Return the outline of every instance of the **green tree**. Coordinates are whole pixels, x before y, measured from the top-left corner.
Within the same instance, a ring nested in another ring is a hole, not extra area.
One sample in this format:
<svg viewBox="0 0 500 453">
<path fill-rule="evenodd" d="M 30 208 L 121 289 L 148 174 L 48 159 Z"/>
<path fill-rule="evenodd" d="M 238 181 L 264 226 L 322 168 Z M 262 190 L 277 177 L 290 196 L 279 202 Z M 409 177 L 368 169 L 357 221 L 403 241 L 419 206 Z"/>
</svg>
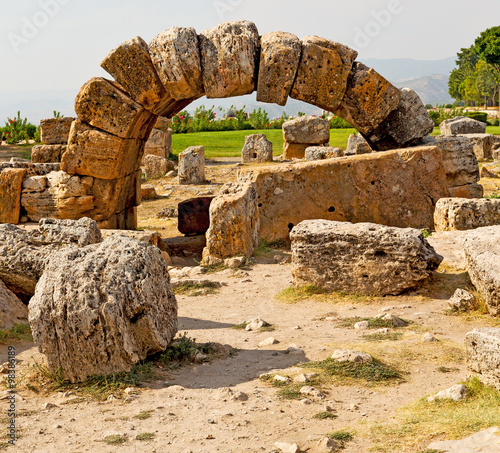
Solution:
<svg viewBox="0 0 500 453">
<path fill-rule="evenodd" d="M 474 46 L 467 48 L 462 48 L 457 54 L 457 58 L 456 62 L 457 68 L 451 72 L 449 82 L 449 95 L 459 101 L 465 100 L 466 101 L 476 102 L 478 97 L 476 91 L 472 88 L 470 78 L 475 79 L 474 75 L 479 58 L 477 54 Z"/>
<path fill-rule="evenodd" d="M 476 88 L 478 92 L 484 98 L 484 102 L 485 108 L 487 105 L 487 100 L 492 98 L 494 102 L 497 89 L 497 85 L 493 71 L 491 65 L 481 60 L 480 60 L 476 66 L 475 83 Z"/>
<path fill-rule="evenodd" d="M 488 29 L 481 33 L 475 42 L 475 50 L 482 60 L 492 66 L 495 79 L 497 85 L 500 85 L 500 26 L 496 26 Z M 500 98 L 499 100 L 499 115 L 500 113 Z M 498 91 L 500 92 L 500 87 Z"/>
</svg>

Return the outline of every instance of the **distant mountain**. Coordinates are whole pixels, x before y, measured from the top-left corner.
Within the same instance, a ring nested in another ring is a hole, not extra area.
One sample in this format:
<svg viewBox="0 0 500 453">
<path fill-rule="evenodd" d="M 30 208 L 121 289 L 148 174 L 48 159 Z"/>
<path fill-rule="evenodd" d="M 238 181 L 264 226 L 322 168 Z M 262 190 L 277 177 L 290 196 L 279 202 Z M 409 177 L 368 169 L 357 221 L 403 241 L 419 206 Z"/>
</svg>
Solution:
<svg viewBox="0 0 500 453">
<path fill-rule="evenodd" d="M 412 80 L 408 80 L 403 82 L 396 82 L 395 85 L 399 88 L 403 88 L 405 87 L 413 89 L 421 98 L 424 104 L 432 104 L 432 105 L 453 103 L 454 101 L 448 93 L 448 83 L 449 77 L 444 75 L 433 75 L 431 76 L 427 76 Z"/>
</svg>

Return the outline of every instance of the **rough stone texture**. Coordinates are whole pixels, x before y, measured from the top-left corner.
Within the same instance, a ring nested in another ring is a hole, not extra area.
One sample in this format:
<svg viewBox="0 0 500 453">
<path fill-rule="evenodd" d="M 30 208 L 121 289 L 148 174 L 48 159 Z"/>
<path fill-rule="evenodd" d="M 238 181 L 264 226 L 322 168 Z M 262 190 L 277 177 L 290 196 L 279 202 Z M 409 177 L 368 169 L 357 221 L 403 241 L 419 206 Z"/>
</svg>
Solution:
<svg viewBox="0 0 500 453">
<path fill-rule="evenodd" d="M 131 231 L 106 229 L 108 230 L 102 230 L 101 233 L 102 238 L 105 239 L 111 236 L 116 235 L 126 236 L 137 240 L 145 242 L 153 246 L 160 248 L 160 250 L 164 250 L 166 248 L 162 246 L 162 239 L 157 231 L 149 230 L 135 230 Z"/>
<path fill-rule="evenodd" d="M 158 117 L 147 110 L 141 105 L 134 101 L 114 83 L 102 78 L 95 77 L 88 81 L 81 89 L 75 100 L 75 110 L 79 118 L 83 122 L 121 138 L 146 139 L 148 138 Z"/>
<path fill-rule="evenodd" d="M 367 154 L 373 152 L 373 151 L 368 143 L 362 135 L 357 135 L 351 134 L 349 137 L 347 147 L 343 155 L 352 155 Z"/>
<path fill-rule="evenodd" d="M 434 216 L 435 231 L 467 230 L 496 225 L 500 225 L 500 199 L 486 199 L 482 198 L 478 199 L 456 198 L 443 198 L 437 201 Z"/>
<path fill-rule="evenodd" d="M 111 51 L 101 64 L 104 69 L 115 78 L 115 79 L 135 101 L 142 105 L 148 110 L 158 115 L 165 116 L 172 116 L 183 108 L 187 104 L 176 102 L 166 91 L 154 67 L 148 50 L 148 46 L 142 38 L 137 37 L 123 43 Z"/>
<path fill-rule="evenodd" d="M 204 146 L 198 146 L 196 147 L 191 147 L 182 152 L 179 156 L 178 172 L 179 178 L 179 184 L 183 185 L 196 184 L 203 184 L 205 181 L 205 165 Z"/>
<path fill-rule="evenodd" d="M 165 158 L 154 155 L 148 155 L 144 157 L 145 165 L 145 175 L 147 179 L 157 179 L 162 177 L 166 175 L 170 171 L 174 170 L 175 166 L 174 162 L 171 161 Z"/>
<path fill-rule="evenodd" d="M 212 201 L 210 208 L 210 227 L 206 234 L 207 245 L 203 251 L 203 260 L 207 263 L 211 258 L 222 259 L 237 256 L 251 256 L 258 245 L 259 239 L 258 230 L 259 226 L 259 213 L 257 205 L 257 192 L 255 184 L 251 183 L 227 185 L 221 189 L 221 194 Z"/>
<path fill-rule="evenodd" d="M 53 252 L 71 245 L 82 247 L 102 241 L 102 237 L 95 221 L 87 218 L 83 218 L 77 221 L 46 219 L 42 220 L 38 229 L 27 231 L 9 224 L 0 225 L 0 277 L 11 291 L 17 294 L 33 295 L 35 291 L 35 286 Z"/>
<path fill-rule="evenodd" d="M 441 134 L 446 136 L 468 134 L 485 134 L 486 130 L 486 123 L 462 116 L 451 119 L 443 121 L 440 125 Z"/>
<path fill-rule="evenodd" d="M 283 150 L 283 160 L 300 159 L 305 159 L 305 153 L 306 149 L 312 146 L 312 144 L 292 144 L 284 141 Z"/>
<path fill-rule="evenodd" d="M 25 169 L 17 169 L 13 168 L 0 171 L 0 223 L 8 223 L 15 224 L 19 223 L 21 204 L 21 196 L 23 181 L 27 173 Z"/>
<path fill-rule="evenodd" d="M 61 161 L 62 154 L 66 151 L 67 147 L 66 145 L 37 145 L 32 148 L 31 153 L 31 163 L 56 163 Z"/>
<path fill-rule="evenodd" d="M 194 28 L 178 27 L 173 27 L 157 35 L 149 44 L 149 49 L 153 63 L 162 82 L 167 91 L 174 99 L 181 100 L 193 100 L 199 98 L 204 94 L 204 90 L 202 80 L 202 70 L 199 46 L 199 39 Z"/>
<path fill-rule="evenodd" d="M 27 173 L 26 176 L 29 177 L 34 176 L 45 175 L 53 171 L 60 171 L 61 163 L 53 163 L 45 164 L 17 162 L 13 163 L 0 163 L 0 172 L 6 169 L 11 168 L 15 168 L 26 169 Z"/>
<path fill-rule="evenodd" d="M 451 440 L 434 442 L 429 445 L 427 449 L 429 451 L 443 451 L 449 453 L 475 453 L 479 452 L 484 453 L 497 453 L 500 449 L 500 431 L 497 427 L 493 427 L 474 434 L 464 439 L 458 440 Z"/>
<path fill-rule="evenodd" d="M 403 229 L 367 223 L 352 224 L 347 222 L 335 222 L 324 220 L 307 220 L 294 227 L 290 234 L 292 245 L 292 267 L 293 283 L 295 287 L 315 285 L 330 291 L 336 291 L 357 294 L 395 295 L 412 288 L 416 287 L 431 275 L 444 258 L 437 254 L 423 237 L 421 231 L 414 229 Z"/>
<path fill-rule="evenodd" d="M 401 98 L 401 91 L 389 82 L 372 68 L 369 68 L 362 63 L 356 62 L 354 65 L 348 80 L 347 89 L 340 105 L 335 114 L 343 118 L 353 125 L 358 131 L 364 134 L 368 134 L 378 126 L 391 112 L 397 108 Z"/>
<path fill-rule="evenodd" d="M 358 351 L 338 349 L 333 352 L 331 359 L 340 362 L 366 363 L 369 363 L 373 362 L 373 357 L 369 354 Z"/>
<path fill-rule="evenodd" d="M 151 155 L 158 156 L 164 158 L 168 158 L 170 154 L 171 148 L 168 150 L 169 133 L 159 129 L 154 128 L 146 143 L 143 157 L 142 161 L 144 161 L 145 156 Z M 170 136 L 170 143 L 171 141 L 171 134 Z"/>
<path fill-rule="evenodd" d="M 169 118 L 167 118 L 159 116 L 155 124 L 154 129 L 156 129 L 160 130 L 164 132 L 167 132 L 171 130 L 170 128 L 172 120 Z"/>
<path fill-rule="evenodd" d="M 451 187 L 449 189 L 451 197 L 462 198 L 482 198 L 484 195 L 484 189 L 482 185 L 476 183 L 472 184 L 463 186 Z"/>
<path fill-rule="evenodd" d="M 346 91 L 348 78 L 357 55 L 357 52 L 342 44 L 314 36 L 302 39 L 302 51 L 298 69 L 290 97 L 309 103 L 331 112 L 337 111 Z"/>
<path fill-rule="evenodd" d="M 238 176 L 239 181 L 251 181 L 257 184 L 260 223 L 259 232 L 260 238 L 270 241 L 282 239 L 287 240 L 291 228 L 306 219 L 321 219 L 356 222 L 370 222 L 394 226 L 432 229 L 434 208 L 438 199 L 450 196 L 440 149 L 434 147 L 422 147 L 320 161 L 283 165 L 276 168 L 241 169 Z"/>
<path fill-rule="evenodd" d="M 464 400 L 467 396 L 468 392 L 468 388 L 462 384 L 458 384 L 448 389 L 441 391 L 434 395 L 429 397 L 427 401 L 432 402 L 438 400 L 446 400 L 459 401 Z"/>
<path fill-rule="evenodd" d="M 257 101 L 270 103 L 274 103 L 284 106 L 291 91 L 298 68 L 301 54 L 301 43 L 297 36 L 290 33 L 278 32 L 272 32 L 262 35 L 260 42 L 260 60 L 257 91 Z"/>
<path fill-rule="evenodd" d="M 330 139 L 330 126 L 329 121 L 321 118 L 304 115 L 295 119 L 283 123 L 283 137 L 286 142 L 296 144 L 312 144 L 310 145 L 328 143 Z"/>
<path fill-rule="evenodd" d="M 5 285 L 1 279 L 0 281 L 0 329 L 9 329 L 15 325 L 20 323 L 27 324 L 28 314 L 28 307 L 12 293 Z"/>
<path fill-rule="evenodd" d="M 76 118 L 66 117 L 64 118 L 56 118 L 42 119 L 40 123 L 40 127 L 41 139 L 42 143 L 47 144 L 67 144 L 71 125 Z"/>
<path fill-rule="evenodd" d="M 46 356 L 50 371 L 56 373 L 61 368 L 63 376 L 73 382 L 79 382 L 91 375 L 103 375 L 130 370 L 132 366 L 149 355 L 165 350 L 177 332 L 177 303 L 170 286 L 168 270 L 159 250 L 145 243 L 123 236 L 111 236 L 101 243 L 78 249 L 74 248 L 53 254 L 37 286 L 36 292 L 29 305 L 29 319 L 35 343 Z"/>
<path fill-rule="evenodd" d="M 305 153 L 305 160 L 308 161 L 320 160 L 341 157 L 343 156 L 343 151 L 341 148 L 331 147 L 321 147 L 315 146 L 306 148 Z"/>
<path fill-rule="evenodd" d="M 440 148 L 443 154 L 443 159 L 446 169 L 448 185 L 451 187 L 463 186 L 473 184 L 479 181 L 479 167 L 477 159 L 474 153 L 472 143 L 468 138 L 462 137 L 449 137 L 437 136 L 425 140 L 426 142 L 434 144 Z"/>
<path fill-rule="evenodd" d="M 464 242 L 464 246 L 466 261 L 466 266 L 471 280 L 478 291 L 482 294 L 491 315 L 497 316 L 500 315 L 500 226 L 493 226 L 489 227 L 479 228 L 468 233 Z"/>
<path fill-rule="evenodd" d="M 242 163 L 254 163 L 273 162 L 273 145 L 267 138 L 265 134 L 254 134 L 245 137 L 245 144 L 242 153 Z"/>
<path fill-rule="evenodd" d="M 491 385 L 500 390 L 500 328 L 476 328 L 465 335 L 466 361 L 468 369 L 474 372 L 481 381 L 487 385 Z"/>
<path fill-rule="evenodd" d="M 204 234 L 209 229 L 210 223 L 209 209 L 214 197 L 201 197 L 184 201 L 178 204 L 178 229 L 182 234 L 191 235 Z"/>
<path fill-rule="evenodd" d="M 180 256 L 184 257 L 184 251 L 190 252 L 194 254 L 202 254 L 203 250 L 206 246 L 206 242 L 207 243 L 205 234 L 202 235 L 185 237 L 185 236 L 180 237 L 168 238 L 164 239 L 163 241 L 165 245 L 168 249 L 170 254 L 174 256 Z"/>
<path fill-rule="evenodd" d="M 497 148 L 496 144 L 493 148 L 492 153 L 492 157 L 494 161 L 500 161 L 500 144 Z"/>
<path fill-rule="evenodd" d="M 247 21 L 234 21 L 221 24 L 211 29 L 202 31 L 199 36 L 203 78 L 206 98 L 223 98 L 243 95 L 252 93 L 256 87 L 258 72 L 259 40 L 258 30 L 254 23 Z"/>
<path fill-rule="evenodd" d="M 448 304 L 451 309 L 459 311 L 466 311 L 471 309 L 475 306 L 476 299 L 474 295 L 467 291 L 459 288 L 455 292 L 452 297 L 448 300 Z"/>
<path fill-rule="evenodd" d="M 142 201 L 147 200 L 157 199 L 158 197 L 155 187 L 152 185 L 146 184 L 141 186 L 141 199 Z"/>
<path fill-rule="evenodd" d="M 471 141 L 473 148 L 474 153 L 478 160 L 487 160 L 493 158 L 493 150 L 496 146 L 500 146 L 500 137 L 486 133 L 482 134 L 478 133 L 479 134 L 464 134 L 463 136 L 467 138 Z"/>
<path fill-rule="evenodd" d="M 144 151 L 145 140 L 137 139 L 123 139 L 96 128 L 77 120 L 72 125 L 68 147 L 62 158 L 61 169 L 70 174 L 82 175 L 111 180 L 121 178 L 138 170 L 140 163 L 140 157 Z"/>
<path fill-rule="evenodd" d="M 379 151 L 411 146 L 417 144 L 421 139 L 429 134 L 433 131 L 434 125 L 424 105 L 418 95 L 412 90 L 404 87 L 401 91 L 401 99 L 396 109 L 392 111 L 378 127 L 364 135 L 370 146 L 374 150 Z"/>
</svg>

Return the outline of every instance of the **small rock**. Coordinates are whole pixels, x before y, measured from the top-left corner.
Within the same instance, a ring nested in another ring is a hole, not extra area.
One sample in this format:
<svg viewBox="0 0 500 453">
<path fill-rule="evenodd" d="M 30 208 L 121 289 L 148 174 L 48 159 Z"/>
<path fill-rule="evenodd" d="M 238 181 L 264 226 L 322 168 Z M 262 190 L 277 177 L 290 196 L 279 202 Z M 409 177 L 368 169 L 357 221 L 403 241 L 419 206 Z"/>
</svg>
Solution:
<svg viewBox="0 0 500 453">
<path fill-rule="evenodd" d="M 405 327 L 409 324 L 407 322 L 396 316 L 392 314 L 388 314 L 382 317 L 383 320 L 391 320 L 395 328 L 396 327 Z"/>
<path fill-rule="evenodd" d="M 363 330 L 364 330 L 368 329 L 370 325 L 369 321 L 362 321 L 360 322 L 359 322 L 354 325 L 354 329 Z"/>
<path fill-rule="evenodd" d="M 422 341 L 427 342 L 437 342 L 438 340 L 432 334 L 428 333 L 427 333 L 422 337 Z"/>
<path fill-rule="evenodd" d="M 139 394 L 139 392 L 136 388 L 130 387 L 129 387 L 125 389 L 124 392 L 127 395 L 135 395 Z"/>
<path fill-rule="evenodd" d="M 262 341 L 258 344 L 259 347 L 263 347 L 272 345 L 280 343 L 279 342 L 279 341 L 272 337 L 270 337 Z"/>
<path fill-rule="evenodd" d="M 207 361 L 208 357 L 207 355 L 199 351 L 197 351 L 194 357 L 194 361 L 198 363 L 201 363 Z"/>
<path fill-rule="evenodd" d="M 294 382 L 299 383 L 307 383 L 309 382 L 318 376 L 316 373 L 312 373 L 308 374 L 301 374 L 297 376 L 294 378 Z"/>
<path fill-rule="evenodd" d="M 230 268 L 231 269 L 237 269 L 245 265 L 246 261 L 246 257 L 232 257 L 234 258 L 229 258 L 225 260 L 224 261 L 224 265 Z"/>
<path fill-rule="evenodd" d="M 289 346 L 284 352 L 286 354 L 295 355 L 299 355 L 304 353 L 304 351 L 300 348 L 297 347 L 293 345 Z"/>
<path fill-rule="evenodd" d="M 345 362 L 350 361 L 348 362 L 365 363 L 369 363 L 373 362 L 373 357 L 369 354 L 358 351 L 346 350 L 342 350 L 340 349 L 333 352 L 331 359 L 340 362 Z"/>
<path fill-rule="evenodd" d="M 279 449 L 283 453 L 301 453 L 301 451 L 297 444 L 292 444 L 280 442 L 275 442 L 275 447 Z"/>
<path fill-rule="evenodd" d="M 56 424 L 58 425 L 54 425 L 53 429 L 61 429 L 62 427 L 62 425 Z"/>
<path fill-rule="evenodd" d="M 305 398 L 306 399 L 303 399 L 299 402 L 303 405 L 312 405 L 313 403 L 313 401 L 309 399 Z"/>
<path fill-rule="evenodd" d="M 428 398 L 428 401 L 431 402 L 438 400 L 447 399 L 455 401 L 460 401 L 466 398 L 468 393 L 467 386 L 459 384 L 452 387 L 446 390 L 438 392 L 437 394 Z"/>
<path fill-rule="evenodd" d="M 287 377 L 282 376 L 278 375 L 275 375 L 273 379 L 273 381 L 286 384 L 288 384 L 292 381 Z"/>
<path fill-rule="evenodd" d="M 192 268 L 189 272 L 189 276 L 191 277 L 205 274 L 207 273 L 207 269 L 206 268 L 201 266 L 199 266 Z"/>
<path fill-rule="evenodd" d="M 117 399 L 114 395 L 111 395 L 107 398 L 107 402 L 113 402 L 117 400 Z"/>
<path fill-rule="evenodd" d="M 58 406 L 54 404 L 50 403 L 46 403 L 43 407 L 44 410 L 48 410 L 56 408 L 58 408 Z"/>
<path fill-rule="evenodd" d="M 334 440 L 327 437 L 326 437 L 319 441 L 318 444 L 318 453 L 332 453 L 339 450 L 341 446 L 341 445 Z"/>
<path fill-rule="evenodd" d="M 457 289 L 453 295 L 448 302 L 450 308 L 459 311 L 466 311 L 474 307 L 475 301 L 475 296 L 469 292 L 463 289 Z"/>
<path fill-rule="evenodd" d="M 302 327 L 298 325 L 294 327 L 293 330 L 301 330 L 302 328 Z"/>
<path fill-rule="evenodd" d="M 247 321 L 246 331 L 256 331 L 267 325 L 268 325 L 268 323 L 260 318 L 260 317 Z"/>
<path fill-rule="evenodd" d="M 387 328 L 380 328 L 382 329 L 378 329 L 373 332 L 375 334 L 386 334 L 390 333 L 390 330 Z"/>
<path fill-rule="evenodd" d="M 315 388 L 309 386 L 305 386 L 300 389 L 300 393 L 307 396 L 315 397 L 321 399 L 323 399 L 327 396 Z"/>
</svg>

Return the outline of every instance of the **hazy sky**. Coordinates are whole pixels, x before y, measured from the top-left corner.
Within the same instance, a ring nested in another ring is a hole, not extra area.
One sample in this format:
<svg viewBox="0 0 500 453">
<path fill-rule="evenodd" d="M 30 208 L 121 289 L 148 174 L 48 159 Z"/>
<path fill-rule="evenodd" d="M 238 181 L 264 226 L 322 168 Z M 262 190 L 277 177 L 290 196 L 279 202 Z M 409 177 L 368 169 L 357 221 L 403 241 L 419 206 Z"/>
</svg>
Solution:
<svg viewBox="0 0 500 453">
<path fill-rule="evenodd" d="M 314 34 L 347 44 L 359 51 L 359 60 L 366 58 L 389 58 L 440 59 L 452 56 L 462 47 L 471 45 L 482 30 L 500 23 L 500 3 L 496 0 L 375 0 L 153 0 L 0 0 L 0 92 L 72 89 L 76 93 L 81 85 L 91 77 L 105 74 L 98 66 L 108 52 L 122 42 L 139 35 L 149 42 L 156 34 L 172 26 L 191 26 L 200 31 L 227 20 L 247 19 L 255 22 L 261 34 L 277 30 L 293 32 L 300 37 Z"/>
</svg>

